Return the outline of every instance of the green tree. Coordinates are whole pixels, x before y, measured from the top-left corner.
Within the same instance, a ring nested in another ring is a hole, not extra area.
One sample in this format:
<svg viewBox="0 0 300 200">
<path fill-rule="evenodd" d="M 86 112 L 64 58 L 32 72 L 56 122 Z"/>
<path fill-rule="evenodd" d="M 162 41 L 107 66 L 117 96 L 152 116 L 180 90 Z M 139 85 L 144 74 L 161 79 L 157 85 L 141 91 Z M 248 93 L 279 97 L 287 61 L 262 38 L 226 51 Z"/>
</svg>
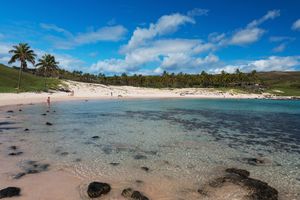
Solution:
<svg viewBox="0 0 300 200">
<path fill-rule="evenodd" d="M 39 58 L 37 65 L 36 65 L 38 68 L 43 74 L 45 78 L 45 88 L 47 88 L 47 77 L 50 76 L 55 72 L 59 70 L 58 64 L 60 63 L 56 61 L 54 56 L 49 54 L 44 54 L 40 60 Z"/>
<path fill-rule="evenodd" d="M 13 54 L 11 58 L 8 63 L 10 64 L 14 63 L 18 61 L 20 62 L 19 76 L 18 80 L 18 84 L 17 88 L 20 89 L 21 84 L 22 70 L 26 70 L 27 66 L 27 62 L 29 62 L 33 64 L 34 66 L 35 62 L 35 59 L 36 55 L 34 52 L 27 43 L 20 43 L 17 45 L 13 46 L 13 49 L 8 52 L 11 54 Z"/>
</svg>

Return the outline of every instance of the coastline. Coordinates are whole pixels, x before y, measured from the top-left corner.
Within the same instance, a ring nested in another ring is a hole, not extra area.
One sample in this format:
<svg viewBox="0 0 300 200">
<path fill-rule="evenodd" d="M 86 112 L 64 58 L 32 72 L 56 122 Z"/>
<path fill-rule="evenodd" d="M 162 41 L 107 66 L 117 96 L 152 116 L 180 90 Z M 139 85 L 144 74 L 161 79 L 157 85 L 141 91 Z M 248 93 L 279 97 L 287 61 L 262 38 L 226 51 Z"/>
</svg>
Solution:
<svg viewBox="0 0 300 200">
<path fill-rule="evenodd" d="M 71 96 L 70 93 L 58 91 L 38 93 L 29 92 L 19 93 L 0 93 L 0 106 L 6 106 L 22 104 L 28 104 L 41 103 L 46 102 L 46 98 L 49 96 L 52 102 L 62 101 L 85 100 L 108 99 L 149 99 L 162 98 L 160 99 L 169 98 L 187 98 L 210 99 L 293 99 L 293 97 L 284 97 L 274 96 L 267 93 L 265 94 L 237 93 L 233 91 L 226 91 L 226 92 L 211 88 L 193 88 L 171 89 L 164 88 L 164 89 L 149 88 L 145 88 L 128 86 L 109 86 L 98 84 L 85 83 L 72 81 L 65 81 L 70 91 L 74 91 L 74 96 Z"/>
</svg>

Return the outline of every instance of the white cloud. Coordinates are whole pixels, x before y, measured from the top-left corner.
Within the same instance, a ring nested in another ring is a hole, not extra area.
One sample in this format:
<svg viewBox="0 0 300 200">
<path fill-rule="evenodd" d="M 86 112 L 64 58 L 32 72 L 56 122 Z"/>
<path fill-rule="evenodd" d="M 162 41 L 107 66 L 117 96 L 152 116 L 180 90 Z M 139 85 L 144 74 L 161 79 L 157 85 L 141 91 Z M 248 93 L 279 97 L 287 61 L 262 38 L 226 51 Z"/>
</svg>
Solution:
<svg viewBox="0 0 300 200">
<path fill-rule="evenodd" d="M 131 72 L 138 70 L 140 67 L 145 65 L 149 63 L 156 62 L 163 69 L 172 70 L 170 71 L 179 70 L 180 66 L 192 71 L 196 71 L 205 64 L 215 62 L 218 60 L 216 56 L 210 55 L 202 59 L 198 57 L 199 54 L 207 52 L 215 47 L 209 43 L 205 43 L 200 40 L 178 39 L 165 39 L 163 40 L 159 40 L 153 41 L 146 47 L 139 47 L 125 54 L 125 59 L 107 59 L 96 63 L 91 66 L 91 72 L 98 72 L 98 71 L 114 73 Z"/>
<path fill-rule="evenodd" d="M 169 15 L 165 15 L 159 18 L 157 22 L 153 24 L 152 22 L 149 27 L 150 28 L 139 28 L 139 27 L 134 31 L 132 36 L 127 45 L 122 48 L 122 52 L 127 52 L 139 46 L 143 45 L 148 41 L 158 36 L 160 36 L 168 34 L 177 31 L 180 26 L 187 23 L 195 23 L 194 19 L 188 16 L 177 13 Z"/>
<path fill-rule="evenodd" d="M 189 11 L 188 11 L 187 15 L 191 17 L 199 16 L 203 16 L 204 14 L 204 16 L 208 15 L 209 10 L 207 9 L 195 8 L 193 9 Z"/>
<path fill-rule="evenodd" d="M 169 15 L 165 15 L 159 18 L 156 23 L 151 23 L 148 28 L 136 28 L 132 36 L 127 44 L 120 48 L 120 52 L 125 57 L 122 59 L 117 59 L 113 58 L 99 61 L 91 66 L 90 71 L 95 72 L 122 73 L 122 72 L 135 73 L 140 72 L 149 74 L 150 70 L 141 70 L 141 67 L 151 64 L 153 65 L 157 65 L 163 70 L 178 71 L 180 65 L 193 72 L 197 71 L 201 67 L 206 64 L 212 62 L 217 62 L 218 58 L 212 54 L 202 58 L 199 57 L 200 54 L 204 54 L 211 51 L 216 47 L 211 43 L 207 43 L 198 39 L 162 39 L 162 36 L 175 32 L 183 25 L 189 23 L 194 24 L 195 20 L 190 16 L 203 15 L 207 12 L 203 10 L 195 9 L 197 10 L 190 11 L 189 15 L 184 15 L 177 13 Z M 157 73 L 158 69 L 152 71 L 152 73 Z"/>
<path fill-rule="evenodd" d="M 273 36 L 269 38 L 269 41 L 272 42 L 278 42 L 287 41 L 291 41 L 295 40 L 295 38 L 287 36 Z"/>
<path fill-rule="evenodd" d="M 268 20 L 273 19 L 280 16 L 280 10 L 270 10 L 272 11 L 268 11 L 266 15 L 265 15 L 261 18 L 253 21 L 249 23 L 247 27 L 250 28 L 256 27 L 261 24 Z"/>
<path fill-rule="evenodd" d="M 223 70 L 227 72 L 232 73 L 237 69 L 239 69 L 244 72 L 249 72 L 253 70 L 260 71 L 293 71 L 297 69 L 295 68 L 300 66 L 300 56 L 288 56 L 284 57 L 276 56 L 270 56 L 269 58 L 251 61 L 245 61 L 245 63 L 238 64 L 234 65 L 229 65 L 219 68 L 211 69 L 210 72 L 213 73 L 219 73 Z"/>
<path fill-rule="evenodd" d="M 50 31 L 54 31 L 60 33 L 64 33 L 66 35 L 71 37 L 72 35 L 70 32 L 64 29 L 53 24 L 40 23 L 40 27 L 43 29 Z"/>
<path fill-rule="evenodd" d="M 247 27 L 236 32 L 232 37 L 229 42 L 229 44 L 238 45 L 245 45 L 253 43 L 259 40 L 265 32 L 265 30 L 257 27 L 266 21 L 277 17 L 280 16 L 280 11 L 278 10 L 271 10 L 273 11 L 268 11 L 268 13 L 259 19 L 255 20 L 254 20 L 247 25 Z"/>
<path fill-rule="evenodd" d="M 281 43 L 283 44 L 280 44 L 274 48 L 271 50 L 276 53 L 283 52 L 286 48 L 287 44 L 285 43 Z"/>
<path fill-rule="evenodd" d="M 299 19 L 295 21 L 292 26 L 292 30 L 300 30 L 300 19 Z"/>
<path fill-rule="evenodd" d="M 53 42 L 55 47 L 57 48 L 64 49 L 69 49 L 78 46 L 88 44 L 97 43 L 101 41 L 112 41 L 114 42 L 119 41 L 124 38 L 125 34 L 127 33 L 127 29 L 121 25 L 109 26 L 102 27 L 96 30 L 91 30 L 83 33 L 79 33 L 75 35 L 68 31 L 55 25 L 51 24 L 43 24 L 43 23 L 39 25 L 44 29 L 49 31 L 53 31 L 64 34 L 64 37 L 50 36 L 49 39 Z"/>
<path fill-rule="evenodd" d="M 258 41 L 264 33 L 265 32 L 263 29 L 257 28 L 247 28 L 242 30 L 241 30 L 235 33 L 231 39 L 230 44 L 239 45 L 244 45 L 252 43 Z"/>
</svg>

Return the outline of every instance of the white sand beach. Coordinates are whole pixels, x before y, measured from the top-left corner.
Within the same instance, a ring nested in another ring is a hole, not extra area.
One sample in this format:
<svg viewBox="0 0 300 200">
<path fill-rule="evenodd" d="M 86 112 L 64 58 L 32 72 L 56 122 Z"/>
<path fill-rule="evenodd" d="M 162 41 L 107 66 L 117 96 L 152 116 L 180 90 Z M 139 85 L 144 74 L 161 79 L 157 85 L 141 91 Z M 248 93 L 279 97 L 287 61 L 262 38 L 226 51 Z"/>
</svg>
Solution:
<svg viewBox="0 0 300 200">
<path fill-rule="evenodd" d="M 162 89 L 150 88 L 135 87 L 129 86 L 108 86 L 100 84 L 87 83 L 71 81 L 66 81 L 63 83 L 67 84 L 70 91 L 74 91 L 74 95 L 72 97 L 70 93 L 55 91 L 48 93 L 36 93 L 30 92 L 18 93 L 0 93 L 0 106 L 12 105 L 21 104 L 40 103 L 45 102 L 47 97 L 50 96 L 52 101 L 65 101 L 87 99 L 104 99 L 127 98 L 222 98 L 251 99 L 260 98 L 258 99 L 274 97 L 269 94 L 257 94 L 239 93 L 232 91 L 226 91 L 226 92 L 211 88 L 193 88 L 171 89 L 166 88 Z"/>
</svg>

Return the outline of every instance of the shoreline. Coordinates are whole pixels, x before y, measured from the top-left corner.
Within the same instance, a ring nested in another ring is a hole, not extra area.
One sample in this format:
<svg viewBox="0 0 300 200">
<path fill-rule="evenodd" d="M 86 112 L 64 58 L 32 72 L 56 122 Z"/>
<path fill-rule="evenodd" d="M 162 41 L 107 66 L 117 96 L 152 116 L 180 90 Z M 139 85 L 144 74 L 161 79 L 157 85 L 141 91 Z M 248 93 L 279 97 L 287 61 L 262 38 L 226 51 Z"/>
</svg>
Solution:
<svg viewBox="0 0 300 200">
<path fill-rule="evenodd" d="M 22 188 L 21 196 L 13 199 L 21 199 L 25 200 L 34 199 L 49 199 L 69 200 L 89 199 L 86 193 L 88 184 L 92 181 L 103 181 L 108 183 L 112 186 L 112 190 L 109 196 L 104 196 L 103 199 L 127 200 L 121 196 L 122 190 L 130 186 L 142 192 L 148 197 L 152 199 L 159 199 L 163 196 L 164 199 L 173 199 L 164 197 L 167 196 L 182 195 L 183 200 L 187 196 L 191 199 L 195 199 L 199 198 L 199 194 L 198 189 L 207 186 L 205 185 L 219 177 L 223 176 L 222 172 L 227 168 L 232 167 L 236 167 L 236 165 L 227 165 L 223 166 L 217 165 L 209 171 L 205 182 L 193 182 L 195 179 L 181 179 L 185 187 L 178 187 L 176 179 L 168 179 L 167 176 L 162 179 L 159 178 L 159 174 L 154 170 L 152 174 L 152 169 L 143 176 L 143 183 L 135 182 L 130 180 L 105 176 L 100 174 L 96 176 L 92 175 L 90 177 L 80 176 L 75 172 L 77 168 L 72 165 L 62 165 L 51 159 L 36 159 L 35 155 L 36 147 L 29 144 L 35 144 L 36 140 L 28 140 L 28 134 L 18 134 L 10 136 L 6 134 L 2 136 L 1 151 L 3 155 L 0 155 L 0 162 L 4 163 L 0 170 L 1 189 L 10 186 L 16 186 Z M 207 188 L 211 199 L 223 199 L 223 195 L 235 196 L 237 199 L 242 200 L 244 195 L 247 195 L 248 190 L 229 183 L 217 189 L 211 188 Z M 43 171 L 36 174 L 28 174 L 21 178 L 16 180 L 11 177 L 21 171 L 20 164 L 27 160 L 35 160 L 42 164 L 50 164 L 49 170 Z M 284 196 L 289 195 L 296 195 L 293 191 L 269 181 L 247 167 L 240 167 L 251 172 L 251 177 L 260 180 L 265 181 L 278 190 L 279 194 L 280 200 L 291 199 Z M 15 145 L 25 154 L 13 157 L 7 155 L 10 146 Z M 17 122 L 24 120 L 15 112 L 9 120 Z M 9 115 L 3 109 L 0 117 L 5 117 Z M 87 99 L 78 97 L 71 100 L 82 100 Z M 134 175 L 137 169 L 133 169 L 130 174 Z M 27 126 L 21 126 L 21 130 L 27 128 Z M 118 99 L 108 97 L 103 99 Z M 25 107 L 25 104 L 19 106 L 20 108 Z M 165 163 L 167 168 L 172 167 Z M 133 98 L 128 98 L 124 97 L 124 99 L 135 99 Z M 118 166 L 122 168 L 124 163 Z M 135 164 L 134 167 L 139 166 L 139 164 Z M 33 188 L 33 184 L 38 186 Z M 236 197 L 237 192 L 240 196 Z M 5 139 L 6 135 L 9 138 Z"/>
<path fill-rule="evenodd" d="M 70 81 L 65 81 L 69 89 L 74 92 L 75 96 L 70 96 L 70 93 L 64 92 L 51 92 L 35 93 L 31 92 L 17 93 L 0 93 L 0 107 L 24 104 L 45 103 L 48 96 L 50 96 L 52 102 L 83 100 L 93 100 L 138 99 L 264 99 L 287 100 L 299 99 L 300 97 L 280 96 L 275 96 L 268 94 L 237 93 L 233 91 L 228 91 L 224 92 L 213 88 L 193 88 L 171 89 L 144 88 L 128 86 L 107 86 L 99 84 L 95 84 Z"/>
</svg>

